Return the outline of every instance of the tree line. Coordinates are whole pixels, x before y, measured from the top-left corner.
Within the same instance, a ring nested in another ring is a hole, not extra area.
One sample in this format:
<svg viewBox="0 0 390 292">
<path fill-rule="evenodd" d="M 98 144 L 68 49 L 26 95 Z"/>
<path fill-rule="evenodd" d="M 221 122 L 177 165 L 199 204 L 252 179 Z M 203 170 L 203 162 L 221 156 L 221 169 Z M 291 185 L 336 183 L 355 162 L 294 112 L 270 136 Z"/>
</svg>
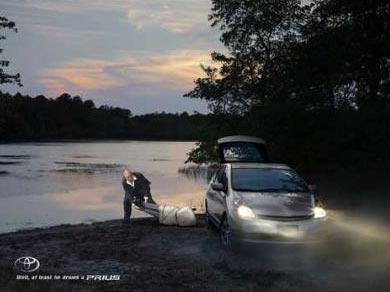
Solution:
<svg viewBox="0 0 390 292">
<path fill-rule="evenodd" d="M 92 100 L 83 100 L 78 96 L 71 96 L 65 93 L 56 98 L 47 98 L 43 95 L 32 97 L 18 93 L 14 95 L 0 92 L 0 141 L 27 141 L 67 139 L 131 139 L 164 140 L 195 140 L 198 136 L 197 128 L 205 116 L 195 113 L 191 115 L 185 112 L 180 114 L 164 113 L 155 113 L 133 116 L 131 110 L 103 105 L 97 108 Z"/>
<path fill-rule="evenodd" d="M 268 141 L 272 158 L 297 164 L 315 165 L 325 163 L 354 164 L 361 162 L 390 166 L 390 2 L 383 0 L 315 0 L 311 1 L 277 0 L 212 0 L 212 8 L 209 18 L 212 27 L 221 30 L 221 40 L 228 53 L 212 52 L 213 66 L 203 66 L 206 77 L 197 79 L 194 88 L 186 97 L 202 99 L 208 102 L 213 114 L 208 116 L 202 132 L 201 142 L 189 157 L 189 161 L 200 163 L 215 160 L 215 140 L 221 136 L 231 134 L 246 134 L 260 136 Z"/>
<path fill-rule="evenodd" d="M 155 113 L 133 116 L 130 110 L 106 105 L 96 107 L 92 100 L 83 100 L 78 96 L 70 96 L 67 92 L 54 99 L 41 95 L 32 97 L 18 93 L 14 95 L 0 92 L 0 141 L 22 141 L 56 139 L 140 139 L 175 140 L 195 140 L 198 136 L 198 126 L 204 118 L 202 114 L 195 113 L 191 115 L 185 112 L 180 114 L 163 113 Z M 14 84 L 22 87 L 20 74 L 9 73 L 8 68 L 11 61 L 5 60 L 0 60 L 0 84 Z M 4 41 L 6 37 L 5 31 L 17 32 L 16 23 L 0 15 L 0 41 Z M 4 50 L 0 48 L 0 55 Z"/>
</svg>

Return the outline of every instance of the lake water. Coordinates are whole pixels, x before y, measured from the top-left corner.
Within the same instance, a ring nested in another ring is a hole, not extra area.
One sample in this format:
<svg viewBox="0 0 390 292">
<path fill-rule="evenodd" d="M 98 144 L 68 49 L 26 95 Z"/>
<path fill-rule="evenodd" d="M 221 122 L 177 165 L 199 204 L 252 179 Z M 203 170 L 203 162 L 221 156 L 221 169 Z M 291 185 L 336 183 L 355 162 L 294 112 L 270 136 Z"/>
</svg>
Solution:
<svg viewBox="0 0 390 292">
<path fill-rule="evenodd" d="M 66 223 L 87 223 L 97 221 L 122 218 L 122 210 L 123 190 L 121 184 L 121 174 L 124 167 L 128 166 L 132 169 L 143 173 L 152 183 L 152 195 L 159 204 L 170 204 L 180 206 L 192 206 L 201 211 L 205 188 L 205 181 L 196 181 L 188 178 L 179 173 L 178 169 L 184 166 L 186 155 L 194 146 L 194 142 L 165 142 L 121 141 L 117 142 L 21 143 L 0 145 L 0 232 L 13 231 L 19 229 L 54 225 Z M 133 210 L 133 216 L 146 216 L 143 212 L 137 211 Z"/>
</svg>

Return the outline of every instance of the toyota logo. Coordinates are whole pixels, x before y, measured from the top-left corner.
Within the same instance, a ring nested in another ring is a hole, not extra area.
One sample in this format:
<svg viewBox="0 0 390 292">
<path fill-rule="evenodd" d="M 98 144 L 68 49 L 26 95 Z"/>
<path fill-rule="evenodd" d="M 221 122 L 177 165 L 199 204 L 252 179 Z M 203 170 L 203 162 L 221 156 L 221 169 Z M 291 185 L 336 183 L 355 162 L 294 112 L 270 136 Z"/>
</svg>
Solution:
<svg viewBox="0 0 390 292">
<path fill-rule="evenodd" d="M 14 264 L 15 269 L 16 269 L 22 272 L 29 272 L 27 273 L 33 272 L 39 269 L 40 265 L 40 263 L 37 258 L 25 256 L 27 257 L 22 257 L 17 259 Z"/>
</svg>

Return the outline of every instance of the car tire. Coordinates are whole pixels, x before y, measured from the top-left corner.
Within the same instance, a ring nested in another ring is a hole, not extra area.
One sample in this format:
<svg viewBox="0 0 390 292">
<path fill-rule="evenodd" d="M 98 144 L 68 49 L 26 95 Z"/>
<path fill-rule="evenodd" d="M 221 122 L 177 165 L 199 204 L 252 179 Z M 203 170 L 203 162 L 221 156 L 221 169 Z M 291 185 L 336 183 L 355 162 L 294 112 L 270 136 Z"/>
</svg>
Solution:
<svg viewBox="0 0 390 292">
<path fill-rule="evenodd" d="M 228 250 L 231 250 L 233 247 L 233 236 L 231 228 L 228 221 L 227 217 L 225 216 L 222 221 L 220 225 L 219 231 L 220 235 L 220 240 L 223 247 L 224 248 Z"/>
<path fill-rule="evenodd" d="M 205 217 L 207 226 L 209 229 L 213 229 L 215 228 L 215 224 L 213 222 L 211 218 L 211 216 L 208 211 L 207 204 L 207 200 L 205 203 Z"/>
</svg>

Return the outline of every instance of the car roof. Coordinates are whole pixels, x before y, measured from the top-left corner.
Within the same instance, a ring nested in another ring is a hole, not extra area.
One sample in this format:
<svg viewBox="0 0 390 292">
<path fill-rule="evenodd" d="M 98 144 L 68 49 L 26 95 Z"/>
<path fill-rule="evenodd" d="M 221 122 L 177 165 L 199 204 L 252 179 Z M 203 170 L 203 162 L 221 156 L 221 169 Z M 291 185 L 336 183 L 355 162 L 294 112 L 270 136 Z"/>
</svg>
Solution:
<svg viewBox="0 0 390 292">
<path fill-rule="evenodd" d="M 266 143 L 263 139 L 251 136 L 237 135 L 233 136 L 228 136 L 218 139 L 218 144 L 220 144 L 232 142 L 248 142 L 262 144 L 266 144 Z"/>
<path fill-rule="evenodd" d="M 291 169 L 288 165 L 284 164 L 268 163 L 244 163 L 237 162 L 233 163 L 226 163 L 229 164 L 233 169 L 238 168 L 253 168 L 272 169 Z"/>
</svg>

